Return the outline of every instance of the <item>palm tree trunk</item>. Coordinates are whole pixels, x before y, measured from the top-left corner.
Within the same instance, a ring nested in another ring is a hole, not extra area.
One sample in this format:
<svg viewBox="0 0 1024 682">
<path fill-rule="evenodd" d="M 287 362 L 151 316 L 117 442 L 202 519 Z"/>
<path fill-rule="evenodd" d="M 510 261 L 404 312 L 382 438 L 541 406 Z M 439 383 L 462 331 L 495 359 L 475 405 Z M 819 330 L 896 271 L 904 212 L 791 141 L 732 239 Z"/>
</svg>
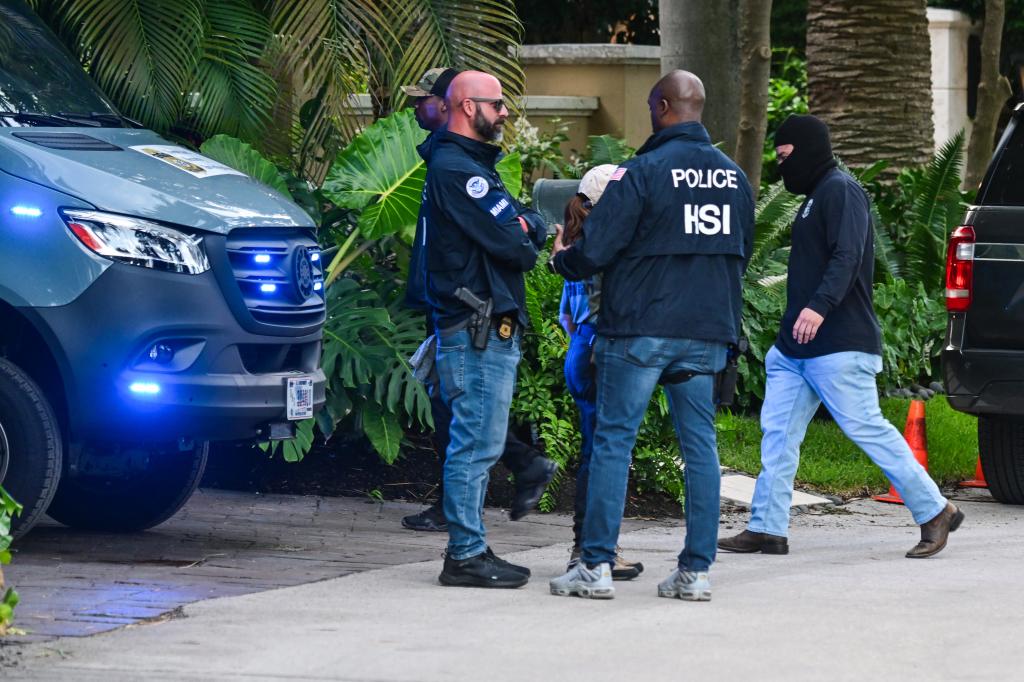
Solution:
<svg viewBox="0 0 1024 682">
<path fill-rule="evenodd" d="M 981 78 L 978 88 L 977 109 L 968 147 L 964 186 L 970 188 L 977 188 L 981 183 L 992 153 L 999 116 L 1011 92 L 1008 81 L 1000 72 L 1000 53 L 1005 13 L 1005 0 L 986 0 L 984 26 L 981 42 Z"/>
<path fill-rule="evenodd" d="M 927 163 L 933 151 L 933 134 L 930 50 L 925 0 L 808 0 L 807 35 L 808 84 L 810 110 L 829 124 L 835 151 L 847 165 L 862 167 L 884 158 L 891 163 L 886 173 L 892 175 L 900 168 Z"/>
<path fill-rule="evenodd" d="M 740 70 L 740 93 L 738 134 L 734 158 L 746 174 L 756 196 L 759 188 L 764 143 L 767 126 L 768 91 L 772 53 L 770 39 L 771 0 L 740 0 L 740 47 L 742 58 Z"/>
<path fill-rule="evenodd" d="M 739 120 L 739 74 L 736 65 L 740 63 L 739 46 L 739 0 L 659 0 L 659 23 L 661 38 L 661 62 L 662 74 L 678 68 L 697 74 L 704 83 L 707 99 L 703 115 L 703 122 L 714 142 L 724 141 L 722 149 L 729 154 L 735 150 Z"/>
</svg>

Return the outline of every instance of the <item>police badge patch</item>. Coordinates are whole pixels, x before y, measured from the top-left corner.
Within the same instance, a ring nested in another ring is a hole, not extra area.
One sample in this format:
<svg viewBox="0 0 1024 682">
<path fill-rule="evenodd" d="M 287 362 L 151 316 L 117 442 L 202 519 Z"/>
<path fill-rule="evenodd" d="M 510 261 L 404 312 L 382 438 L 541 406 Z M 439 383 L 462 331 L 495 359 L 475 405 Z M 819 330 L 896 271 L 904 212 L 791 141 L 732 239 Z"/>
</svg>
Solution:
<svg viewBox="0 0 1024 682">
<path fill-rule="evenodd" d="M 489 186 L 487 180 L 481 176 L 473 176 L 466 182 L 466 192 L 471 198 L 478 199 L 486 195 L 489 189 Z"/>
<path fill-rule="evenodd" d="M 802 218 L 807 218 L 811 210 L 813 203 L 813 198 L 809 198 L 802 213 Z"/>
</svg>

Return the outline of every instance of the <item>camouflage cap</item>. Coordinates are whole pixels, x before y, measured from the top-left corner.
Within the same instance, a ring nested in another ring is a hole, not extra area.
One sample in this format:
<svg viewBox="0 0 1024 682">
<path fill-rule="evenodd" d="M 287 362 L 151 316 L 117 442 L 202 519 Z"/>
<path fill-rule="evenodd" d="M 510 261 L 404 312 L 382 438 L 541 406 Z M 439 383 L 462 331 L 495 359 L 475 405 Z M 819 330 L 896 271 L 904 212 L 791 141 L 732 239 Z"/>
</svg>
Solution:
<svg viewBox="0 0 1024 682">
<path fill-rule="evenodd" d="M 451 82 L 459 72 L 454 69 L 443 67 L 438 67 L 427 70 L 415 85 L 401 86 L 401 90 L 409 97 L 425 97 L 432 96 L 444 97 Z"/>
</svg>

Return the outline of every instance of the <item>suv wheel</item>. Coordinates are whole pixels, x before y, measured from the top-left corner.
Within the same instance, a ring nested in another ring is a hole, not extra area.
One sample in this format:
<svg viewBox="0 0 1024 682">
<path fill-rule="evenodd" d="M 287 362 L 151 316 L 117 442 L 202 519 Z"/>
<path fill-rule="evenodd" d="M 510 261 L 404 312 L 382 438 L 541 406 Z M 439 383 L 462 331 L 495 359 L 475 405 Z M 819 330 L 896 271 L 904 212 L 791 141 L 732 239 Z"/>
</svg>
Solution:
<svg viewBox="0 0 1024 682">
<path fill-rule="evenodd" d="M 0 357 L 0 484 L 23 508 L 22 514 L 12 519 L 12 535 L 16 538 L 28 531 L 45 511 L 55 493 L 61 472 L 62 456 L 62 440 L 58 423 L 51 407 L 37 384 L 21 369 L 7 360 Z"/>
<path fill-rule="evenodd" d="M 133 448 L 111 446 L 112 452 L 95 455 L 88 452 L 92 445 L 85 448 L 91 461 L 106 461 L 107 465 L 91 472 L 87 466 L 77 477 L 64 476 L 47 514 L 56 520 L 71 527 L 110 531 L 136 531 L 151 528 L 169 519 L 186 503 L 198 485 L 206 466 L 209 444 L 203 441 L 190 450 L 180 451 L 176 446 L 158 447 L 154 446 Z"/>
<path fill-rule="evenodd" d="M 978 436 L 982 468 L 991 494 L 999 502 L 1010 504 L 1024 504 L 1024 418 L 992 415 L 981 415 L 978 419 Z"/>
</svg>

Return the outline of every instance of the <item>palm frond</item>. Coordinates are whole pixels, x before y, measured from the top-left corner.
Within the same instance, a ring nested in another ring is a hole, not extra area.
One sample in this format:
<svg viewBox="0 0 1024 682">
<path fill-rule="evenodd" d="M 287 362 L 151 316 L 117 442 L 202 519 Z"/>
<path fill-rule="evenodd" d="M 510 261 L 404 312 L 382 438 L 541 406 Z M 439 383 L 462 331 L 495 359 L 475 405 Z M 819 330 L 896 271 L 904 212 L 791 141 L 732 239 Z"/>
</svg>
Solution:
<svg viewBox="0 0 1024 682">
<path fill-rule="evenodd" d="M 205 28 L 202 52 L 190 89 L 197 93 L 196 105 L 190 113 L 197 130 L 205 136 L 215 133 L 226 133 L 250 141 L 258 141 L 268 124 L 270 111 L 277 96 L 276 83 L 259 65 L 271 36 L 269 23 L 265 17 L 254 9 L 249 0 L 205 0 Z"/>
<path fill-rule="evenodd" d="M 907 279 L 914 283 L 921 283 L 930 291 L 939 286 L 944 261 L 943 254 L 947 236 L 954 222 L 958 219 L 962 209 L 959 190 L 963 157 L 964 134 L 962 130 L 955 135 L 937 152 L 915 184 L 913 190 L 915 198 L 909 212 L 911 241 L 908 245 Z"/>
<path fill-rule="evenodd" d="M 367 91 L 370 65 L 374 55 L 387 55 L 397 38 L 381 8 L 382 3 L 371 0 L 274 0 L 270 7 L 270 23 L 275 36 L 275 44 L 270 52 L 277 73 L 288 80 L 283 93 L 289 98 L 299 97 L 306 102 L 300 123 L 300 111 L 291 111 L 291 117 L 298 131 L 297 142 L 300 168 L 313 179 L 321 180 L 338 146 L 351 138 L 358 129 L 350 95 Z"/>
<path fill-rule="evenodd" d="M 167 130 L 178 118 L 182 109 L 184 93 L 194 74 L 204 33 L 203 0 L 177 0 L 173 2 L 154 2 L 146 0 L 57 0 L 53 4 L 63 29 L 74 38 L 71 47 L 104 92 L 114 100 L 123 112 L 158 130 Z"/>
<path fill-rule="evenodd" d="M 476 0 L 470 4 L 460 0 L 384 0 L 381 4 L 397 28 L 399 55 L 388 83 L 396 107 L 404 104 L 405 96 L 397 87 L 404 83 L 415 82 L 426 69 L 437 66 L 447 66 L 463 70 L 469 69 L 482 70 L 494 75 L 502 82 L 504 94 L 513 108 L 518 107 L 518 98 L 523 94 L 525 80 L 516 53 L 522 38 L 522 25 L 516 13 L 514 0 Z"/>
</svg>

